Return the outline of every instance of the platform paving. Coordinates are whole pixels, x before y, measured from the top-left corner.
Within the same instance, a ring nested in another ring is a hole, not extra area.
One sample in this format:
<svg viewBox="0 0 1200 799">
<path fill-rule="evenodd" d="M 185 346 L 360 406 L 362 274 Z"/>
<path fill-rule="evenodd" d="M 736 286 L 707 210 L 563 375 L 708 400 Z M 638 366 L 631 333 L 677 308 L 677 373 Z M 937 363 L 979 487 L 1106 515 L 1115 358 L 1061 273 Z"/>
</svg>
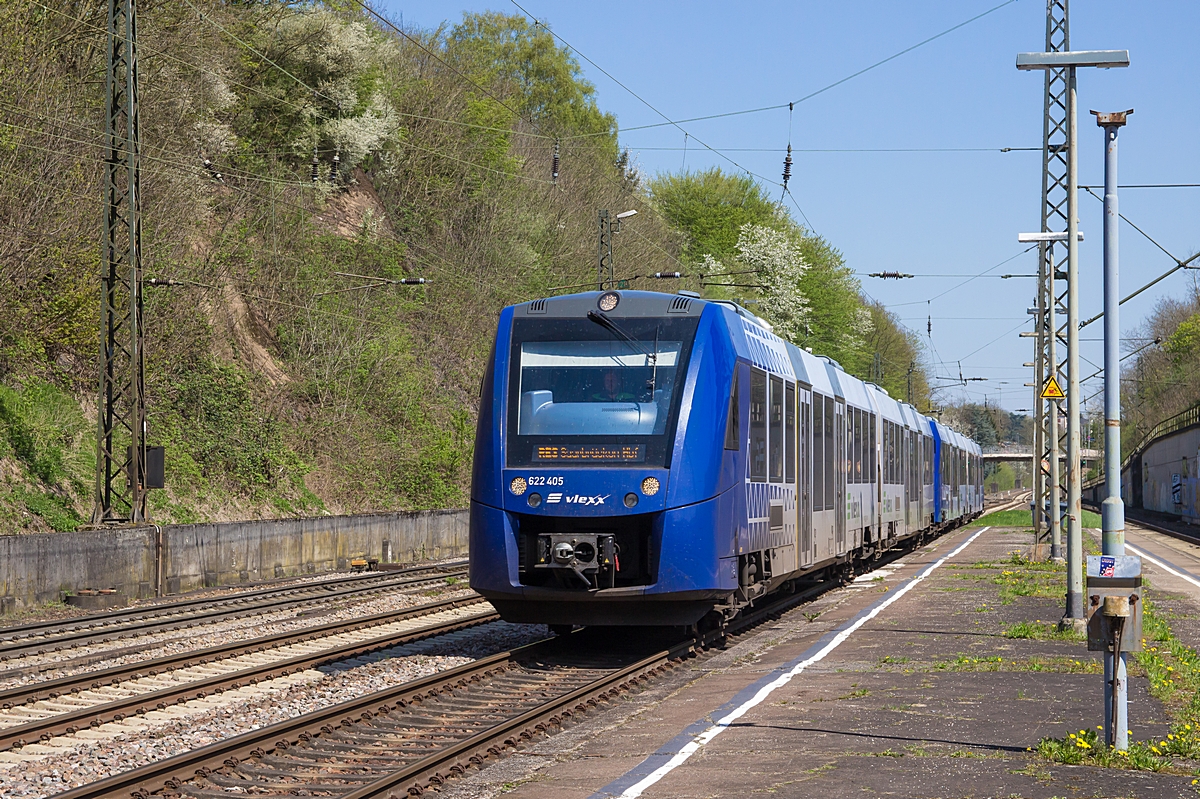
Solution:
<svg viewBox="0 0 1200 799">
<path fill-rule="evenodd" d="M 441 795 L 457 799 L 502 795 L 519 799 L 585 799 L 620 795 L 676 798 L 769 796 L 1030 797 L 1196 797 L 1193 776 L 1054 764 L 1032 752 L 1040 739 L 1094 727 L 1101 722 L 1101 660 L 1082 641 L 1006 637 L 1020 622 L 1044 623 L 1047 631 L 1062 613 L 1059 599 L 1021 594 L 1057 592 L 1063 574 L 1009 567 L 1013 553 L 1031 552 L 1032 534 L 1022 530 L 990 528 L 910 588 L 911 579 L 966 542 L 978 529 L 958 530 L 847 587 L 833 591 L 744 637 L 724 652 L 690 661 L 643 693 L 629 696 L 560 734 L 534 742 L 504 761 L 443 787 Z M 677 752 L 712 732 L 713 724 L 782 672 L 827 647 L 833 635 L 897 592 L 904 594 L 712 737 L 684 760 Z M 1193 646 L 1199 645 L 1200 589 L 1175 579 L 1167 590 L 1146 593 L 1181 623 L 1175 634 Z M 1166 735 L 1169 719 L 1141 676 L 1131 677 L 1130 716 L 1134 735 L 1141 739 Z M 682 762 L 652 784 L 642 780 L 673 758 Z"/>
</svg>

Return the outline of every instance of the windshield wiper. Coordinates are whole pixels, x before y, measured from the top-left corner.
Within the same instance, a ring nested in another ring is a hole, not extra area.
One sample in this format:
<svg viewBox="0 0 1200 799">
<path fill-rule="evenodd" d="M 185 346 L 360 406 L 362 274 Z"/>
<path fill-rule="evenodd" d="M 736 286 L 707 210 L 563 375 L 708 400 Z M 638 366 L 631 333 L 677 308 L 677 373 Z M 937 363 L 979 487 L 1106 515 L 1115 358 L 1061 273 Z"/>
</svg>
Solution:
<svg viewBox="0 0 1200 799">
<path fill-rule="evenodd" d="M 653 352 L 646 348 L 640 340 L 632 336 L 604 313 L 590 310 L 586 315 L 590 320 L 604 327 L 628 343 L 634 349 L 649 358 L 653 369 L 651 378 L 648 382 L 648 388 L 652 396 L 655 388 L 657 373 L 658 341 L 658 329 L 655 330 L 655 344 Z"/>
</svg>

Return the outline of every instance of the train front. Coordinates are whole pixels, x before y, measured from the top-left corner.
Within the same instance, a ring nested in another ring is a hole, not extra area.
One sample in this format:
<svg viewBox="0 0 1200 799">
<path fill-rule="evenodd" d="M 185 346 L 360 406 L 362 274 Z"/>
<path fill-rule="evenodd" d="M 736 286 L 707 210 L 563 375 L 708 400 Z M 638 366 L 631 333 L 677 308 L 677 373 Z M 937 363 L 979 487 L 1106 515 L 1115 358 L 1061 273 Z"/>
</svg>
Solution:
<svg viewBox="0 0 1200 799">
<path fill-rule="evenodd" d="M 490 367 L 484 378 L 476 443 L 470 515 L 470 584 L 509 621 L 561 625 L 673 625 L 693 623 L 736 588 L 736 555 L 730 559 L 730 523 L 734 510 L 718 496 L 734 482 L 728 462 L 722 469 L 725 414 L 734 357 L 726 336 L 713 335 L 721 309 L 690 297 L 658 293 L 606 291 L 560 297 L 511 307 L 502 312 Z"/>
</svg>

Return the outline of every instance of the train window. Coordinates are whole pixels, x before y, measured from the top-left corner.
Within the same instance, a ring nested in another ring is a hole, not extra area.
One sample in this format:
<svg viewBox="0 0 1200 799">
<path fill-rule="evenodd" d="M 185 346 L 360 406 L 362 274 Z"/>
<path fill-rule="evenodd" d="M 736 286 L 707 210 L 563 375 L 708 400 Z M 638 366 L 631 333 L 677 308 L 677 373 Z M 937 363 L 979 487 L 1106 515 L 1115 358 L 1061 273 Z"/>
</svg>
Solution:
<svg viewBox="0 0 1200 799">
<path fill-rule="evenodd" d="M 882 425 L 882 448 L 881 457 L 882 463 L 883 483 L 888 484 L 892 482 L 890 453 L 890 443 L 891 439 L 890 422 L 885 420 Z"/>
<path fill-rule="evenodd" d="M 887 428 L 888 432 L 887 447 L 887 461 L 888 481 L 891 485 L 897 483 L 896 450 L 896 427 L 893 423 L 889 422 Z"/>
<path fill-rule="evenodd" d="M 820 511 L 825 509 L 824 499 L 825 495 L 824 488 L 824 439 L 824 404 L 820 395 L 814 393 L 813 400 L 813 511 Z"/>
<path fill-rule="evenodd" d="M 933 483 L 932 477 L 933 457 L 932 458 L 933 443 L 932 438 L 926 437 L 925 440 L 925 478 L 924 483 L 928 485 Z"/>
<path fill-rule="evenodd" d="M 683 392 L 675 389 L 683 384 L 698 319 L 639 317 L 622 320 L 619 334 L 589 319 L 518 319 L 513 321 L 508 394 L 507 454 L 509 467 L 542 464 L 617 466 L 638 463 L 647 466 L 668 466 Z"/>
<path fill-rule="evenodd" d="M 758 482 L 766 481 L 767 474 L 767 373 L 757 369 L 751 369 L 750 425 L 750 445 L 751 479 Z"/>
<path fill-rule="evenodd" d="M 728 450 L 740 450 L 740 441 L 739 390 L 741 370 L 741 364 L 735 364 L 732 382 L 730 400 L 727 415 L 727 421 L 724 447 Z"/>
<path fill-rule="evenodd" d="M 835 482 L 837 457 L 836 442 L 836 435 L 837 431 L 834 398 L 824 397 L 825 427 L 824 443 L 825 451 L 825 509 L 835 509 L 836 503 L 836 491 Z"/>
<path fill-rule="evenodd" d="M 859 409 L 854 409 L 853 416 L 854 423 L 853 440 L 854 462 L 854 482 L 859 483 L 863 483 L 863 434 L 864 430 L 863 421 L 863 412 Z"/>
<path fill-rule="evenodd" d="M 877 450 L 876 415 L 872 413 L 869 416 L 869 429 L 868 433 L 869 437 L 868 453 L 869 469 L 869 482 L 875 483 L 878 479 L 877 470 Z"/>
<path fill-rule="evenodd" d="M 784 475 L 784 402 L 783 379 L 771 375 L 770 380 L 769 476 L 770 482 L 782 482 Z"/>
<path fill-rule="evenodd" d="M 786 419 L 786 439 L 785 443 L 786 459 L 786 483 L 796 483 L 796 390 L 794 384 L 787 384 L 786 391 L 785 409 Z"/>
</svg>

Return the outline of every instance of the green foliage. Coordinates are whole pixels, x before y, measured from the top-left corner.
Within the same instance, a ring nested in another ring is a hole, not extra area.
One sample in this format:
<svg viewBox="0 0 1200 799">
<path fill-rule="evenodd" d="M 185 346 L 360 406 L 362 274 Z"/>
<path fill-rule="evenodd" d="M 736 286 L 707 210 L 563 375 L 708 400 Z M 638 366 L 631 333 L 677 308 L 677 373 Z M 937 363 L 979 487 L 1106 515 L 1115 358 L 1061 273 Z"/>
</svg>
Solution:
<svg viewBox="0 0 1200 799">
<path fill-rule="evenodd" d="M 707 170 L 660 175 L 649 181 L 648 188 L 655 206 L 671 224 L 683 232 L 686 238 L 683 257 L 694 263 L 701 263 L 705 255 L 711 255 L 715 260 L 728 263 L 736 257 L 736 246 L 745 225 L 758 225 L 780 229 L 785 226 L 786 215 L 778 204 L 770 200 L 761 186 L 749 176 L 725 173 L 718 166 Z"/>
<path fill-rule="evenodd" d="M 517 100 L 517 110 L 535 121 L 550 123 L 556 130 L 582 133 L 602 133 L 614 143 L 615 119 L 596 108 L 594 87 L 581 77 L 580 65 L 568 51 L 558 46 L 548 30 L 529 23 L 523 15 L 510 15 L 497 12 L 465 13 L 463 21 L 452 29 L 446 41 L 447 53 L 464 66 L 477 81 L 489 84 Z"/>
<path fill-rule="evenodd" d="M 74 532 L 84 521 L 70 503 L 61 497 L 49 493 L 18 488 L 12 492 L 12 498 L 23 505 L 27 511 L 41 518 L 56 532 Z"/>
<path fill-rule="evenodd" d="M 892 396 L 908 400 L 911 370 L 911 400 L 919 407 L 928 407 L 928 384 L 919 337 L 902 327 L 898 319 L 879 305 L 866 303 L 859 283 L 837 249 L 795 223 L 778 203 L 771 201 L 762 186 L 748 176 L 728 174 L 717 168 L 702 171 L 659 175 L 647 185 L 657 210 L 685 235 L 684 256 L 703 274 L 716 275 L 711 282 L 735 284 L 733 288 L 716 286 L 706 290 L 718 298 L 751 298 L 760 305 L 755 310 L 776 325 L 783 337 L 837 361 L 851 374 L 880 383 Z M 801 268 L 786 270 L 766 268 L 771 259 L 747 257 L 747 243 L 764 238 L 757 232 L 766 229 L 783 236 Z"/>
<path fill-rule="evenodd" d="M 1179 324 L 1174 333 L 1163 342 L 1162 346 L 1164 350 L 1181 359 L 1200 352 L 1200 313 L 1196 313 Z"/>
<path fill-rule="evenodd" d="M 266 411 L 253 390 L 251 376 L 236 366 L 203 358 L 194 363 L 191 369 L 178 375 L 169 388 L 171 413 L 157 420 L 164 441 L 169 443 L 172 457 L 168 459 L 168 480 L 172 480 L 171 468 L 176 462 L 194 468 L 199 477 L 218 486 L 253 492 L 286 484 L 306 472 L 306 464 L 286 445 L 282 422 Z"/>
<path fill-rule="evenodd" d="M 83 492 L 94 462 L 87 454 L 94 442 L 87 436 L 91 431 L 73 398 L 55 386 L 38 380 L 31 380 L 21 391 L 0 384 L 0 455 L 10 453 L 25 466 L 31 476 L 46 486 Z"/>
</svg>

